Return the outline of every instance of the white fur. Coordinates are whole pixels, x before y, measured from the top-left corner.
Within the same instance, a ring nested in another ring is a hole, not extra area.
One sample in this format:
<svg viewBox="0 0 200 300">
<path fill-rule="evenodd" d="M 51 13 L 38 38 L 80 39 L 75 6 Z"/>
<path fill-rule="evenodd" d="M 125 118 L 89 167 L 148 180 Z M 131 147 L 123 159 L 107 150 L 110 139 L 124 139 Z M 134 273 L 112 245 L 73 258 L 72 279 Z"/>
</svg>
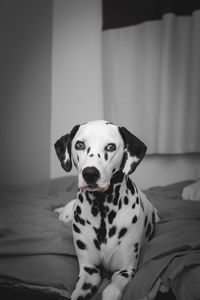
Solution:
<svg viewBox="0 0 200 300">
<path fill-rule="evenodd" d="M 73 140 L 72 145 L 72 157 L 77 166 L 78 172 L 79 172 L 78 183 L 79 189 L 87 185 L 82 175 L 82 170 L 87 167 L 95 166 L 99 170 L 101 177 L 97 183 L 99 187 L 103 189 L 107 189 L 109 185 L 112 174 L 113 169 L 119 170 L 121 163 L 123 155 L 124 149 L 124 143 L 120 133 L 117 126 L 112 124 L 106 125 L 106 121 L 101 120 L 90 122 L 84 125 L 81 125 Z M 105 148 L 109 143 L 115 143 L 117 147 L 116 151 L 108 153 L 108 160 L 104 160 Z M 77 150 L 75 148 L 76 140 L 85 142 L 86 150 Z M 89 156 L 87 150 L 90 147 Z M 95 155 L 91 157 L 90 154 Z M 79 156 L 79 162 L 77 157 L 77 156 Z"/>
</svg>

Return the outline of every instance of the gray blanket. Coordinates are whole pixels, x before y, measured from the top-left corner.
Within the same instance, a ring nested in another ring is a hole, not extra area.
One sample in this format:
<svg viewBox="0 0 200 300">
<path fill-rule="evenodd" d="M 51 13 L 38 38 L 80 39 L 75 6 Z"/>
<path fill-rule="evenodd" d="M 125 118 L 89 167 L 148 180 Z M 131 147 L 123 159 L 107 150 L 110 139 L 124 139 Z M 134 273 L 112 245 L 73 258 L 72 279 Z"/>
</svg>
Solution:
<svg viewBox="0 0 200 300">
<path fill-rule="evenodd" d="M 178 299 L 185 300 L 200 299 L 200 203 L 189 201 L 185 201 L 181 199 L 181 190 L 188 182 L 183 182 L 165 187 L 160 187 L 149 189 L 146 193 L 149 198 L 160 212 L 161 220 L 157 227 L 153 239 L 143 247 L 140 260 L 139 269 L 135 277 L 129 285 L 125 294 L 124 299 L 149 299 L 154 299 L 154 298 L 159 289 L 164 292 L 171 288 Z"/>
</svg>

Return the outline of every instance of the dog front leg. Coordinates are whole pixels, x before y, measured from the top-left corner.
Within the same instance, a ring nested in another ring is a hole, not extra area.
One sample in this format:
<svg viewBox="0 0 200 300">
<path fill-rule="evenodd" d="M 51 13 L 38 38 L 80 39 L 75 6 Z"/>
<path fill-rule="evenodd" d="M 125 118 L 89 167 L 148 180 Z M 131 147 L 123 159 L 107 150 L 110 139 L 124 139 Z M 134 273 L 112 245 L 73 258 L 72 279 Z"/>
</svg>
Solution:
<svg viewBox="0 0 200 300">
<path fill-rule="evenodd" d="M 90 299 L 97 290 L 101 282 L 101 276 L 99 267 L 100 265 L 100 258 L 98 249 L 97 249 L 93 240 L 93 234 L 94 236 L 93 228 L 87 227 L 83 221 L 81 214 L 78 214 L 79 218 L 75 218 L 73 225 L 73 236 L 75 248 L 79 263 L 79 275 L 77 283 L 74 292 L 72 293 L 71 300 L 85 300 Z"/>
<path fill-rule="evenodd" d="M 71 298 L 71 300 L 83 300 L 81 299 L 87 300 L 91 298 L 97 290 L 101 282 L 101 277 L 99 268 L 93 265 L 81 265 L 78 280 L 76 284 L 75 290 L 73 292 Z"/>
<path fill-rule="evenodd" d="M 123 242 L 114 254 L 111 261 L 111 265 L 113 270 L 113 274 L 111 279 L 111 283 L 107 286 L 103 292 L 102 300 L 120 300 L 124 293 L 126 287 L 129 282 L 134 276 L 136 272 L 137 268 L 138 261 L 139 255 L 139 241 L 138 237 L 135 238 L 135 243 L 130 240 L 130 235 L 133 235 L 131 230 L 125 238 Z"/>
<path fill-rule="evenodd" d="M 113 273 L 111 280 L 111 283 L 107 286 L 103 292 L 102 300 L 119 300 L 121 299 L 125 289 L 130 280 L 134 277 L 136 271 L 135 268 L 131 267 L 127 268 L 124 268 Z"/>
<path fill-rule="evenodd" d="M 67 222 L 72 221 L 73 214 L 73 210 L 75 203 L 76 199 L 72 200 L 67 204 L 63 207 L 56 208 L 55 211 L 55 212 L 59 214 L 58 220 L 59 218 L 59 220 L 64 222 L 65 223 L 69 223 Z"/>
</svg>

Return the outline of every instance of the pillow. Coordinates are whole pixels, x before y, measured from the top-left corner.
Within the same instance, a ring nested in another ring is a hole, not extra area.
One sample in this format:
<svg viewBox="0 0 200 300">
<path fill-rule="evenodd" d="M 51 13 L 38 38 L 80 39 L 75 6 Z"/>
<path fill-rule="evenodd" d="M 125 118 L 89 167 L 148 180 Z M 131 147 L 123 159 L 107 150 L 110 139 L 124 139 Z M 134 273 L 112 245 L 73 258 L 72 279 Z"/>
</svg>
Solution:
<svg viewBox="0 0 200 300">
<path fill-rule="evenodd" d="M 182 198 L 186 200 L 189 200 L 200 201 L 200 180 L 196 182 L 183 188 L 182 194 Z"/>
</svg>

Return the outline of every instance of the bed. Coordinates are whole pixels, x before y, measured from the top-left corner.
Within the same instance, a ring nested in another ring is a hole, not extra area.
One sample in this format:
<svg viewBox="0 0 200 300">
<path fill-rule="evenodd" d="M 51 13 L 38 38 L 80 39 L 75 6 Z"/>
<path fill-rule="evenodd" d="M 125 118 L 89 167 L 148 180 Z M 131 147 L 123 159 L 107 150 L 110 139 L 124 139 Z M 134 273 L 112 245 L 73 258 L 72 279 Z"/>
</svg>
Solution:
<svg viewBox="0 0 200 300">
<path fill-rule="evenodd" d="M 70 224 L 66 225 L 58 220 L 57 215 L 54 211 L 55 208 L 65 204 L 76 196 L 76 177 L 66 177 L 29 186 L 17 187 L 2 187 L 0 191 L 0 294 L 3 299 L 16 299 L 19 295 L 21 300 L 26 299 L 51 299 L 69 299 L 78 275 L 78 265 L 73 244 Z M 182 299 L 199 299 L 200 291 L 200 202 L 183 200 L 181 196 L 184 187 L 191 184 L 191 180 L 160 187 L 153 187 L 145 191 L 148 197 L 160 212 L 161 220 L 157 226 L 153 238 L 142 248 L 138 271 L 135 277 L 129 284 L 124 295 L 123 300 L 134 299 L 138 300 L 151 299 Z M 100 299 L 101 290 L 108 284 L 109 279 L 105 277 L 100 288 L 99 294 L 95 295 L 93 299 Z"/>
</svg>

